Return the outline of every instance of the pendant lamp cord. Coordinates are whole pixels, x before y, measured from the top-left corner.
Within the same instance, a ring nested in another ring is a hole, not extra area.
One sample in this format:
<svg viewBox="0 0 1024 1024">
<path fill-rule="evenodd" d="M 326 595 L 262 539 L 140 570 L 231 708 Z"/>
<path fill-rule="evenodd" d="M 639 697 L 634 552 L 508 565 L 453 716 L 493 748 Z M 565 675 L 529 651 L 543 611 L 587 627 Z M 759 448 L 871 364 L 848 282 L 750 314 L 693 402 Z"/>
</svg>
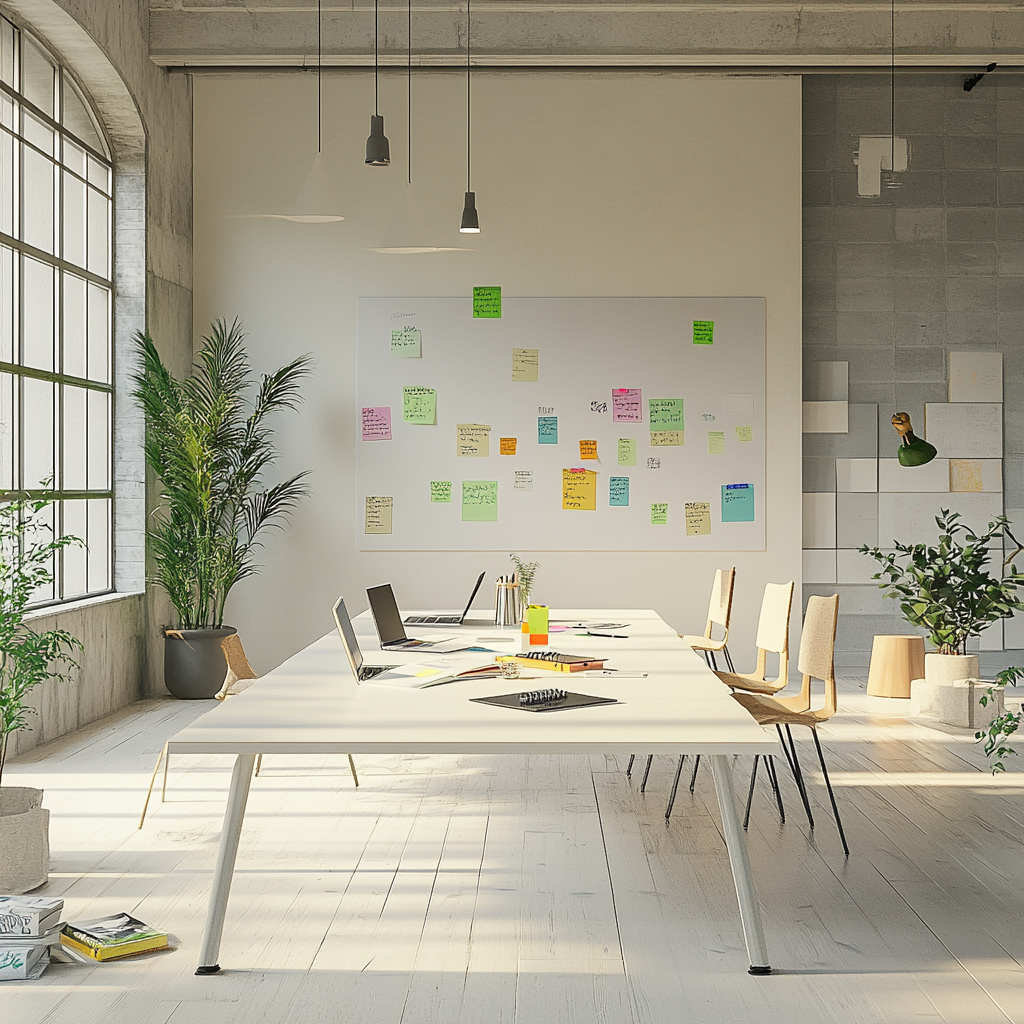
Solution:
<svg viewBox="0 0 1024 1024">
<path fill-rule="evenodd" d="M 471 43 L 471 0 L 467 0 L 467 128 L 467 192 L 471 192 L 471 78 L 470 65 Z"/>
<path fill-rule="evenodd" d="M 318 16 L 317 37 L 317 119 L 318 156 L 321 152 L 322 140 L 322 77 L 321 73 L 322 57 L 322 0 L 317 0 L 317 12 Z"/>
<path fill-rule="evenodd" d="M 408 184 L 411 185 L 411 59 L 412 44 L 411 27 L 411 8 L 412 0 L 408 0 L 407 11 L 408 22 L 407 27 L 407 92 L 408 122 L 407 126 L 408 176 Z"/>
<path fill-rule="evenodd" d="M 375 115 L 379 115 L 378 86 L 378 44 L 379 0 L 374 0 L 374 105 L 374 109 Z"/>
<path fill-rule="evenodd" d="M 891 0 L 891 109 L 890 113 L 891 143 L 891 172 L 895 172 L 895 55 L 895 0 Z"/>
</svg>

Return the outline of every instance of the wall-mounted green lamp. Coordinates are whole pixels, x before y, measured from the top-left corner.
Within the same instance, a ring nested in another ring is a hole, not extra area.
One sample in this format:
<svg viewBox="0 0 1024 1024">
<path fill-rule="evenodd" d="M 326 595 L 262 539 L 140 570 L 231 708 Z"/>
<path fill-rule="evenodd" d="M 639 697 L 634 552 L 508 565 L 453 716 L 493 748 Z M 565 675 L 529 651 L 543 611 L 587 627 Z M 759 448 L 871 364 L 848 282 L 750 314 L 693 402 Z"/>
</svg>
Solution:
<svg viewBox="0 0 1024 1024">
<path fill-rule="evenodd" d="M 937 454 L 936 448 L 925 440 L 919 438 L 913 433 L 910 415 L 904 411 L 893 414 L 892 424 L 901 438 L 901 443 L 898 449 L 898 459 L 901 465 L 910 467 L 925 465 L 934 459 Z"/>
</svg>

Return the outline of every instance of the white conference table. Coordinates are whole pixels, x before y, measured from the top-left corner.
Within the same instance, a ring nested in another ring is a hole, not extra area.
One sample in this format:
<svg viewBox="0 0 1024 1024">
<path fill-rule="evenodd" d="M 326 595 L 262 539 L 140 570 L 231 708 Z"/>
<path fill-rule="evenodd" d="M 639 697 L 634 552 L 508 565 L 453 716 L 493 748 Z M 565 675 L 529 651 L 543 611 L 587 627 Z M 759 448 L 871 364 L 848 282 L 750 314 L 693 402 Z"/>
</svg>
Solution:
<svg viewBox="0 0 1024 1024">
<path fill-rule="evenodd" d="M 167 753 L 236 754 L 196 974 L 215 974 L 247 798 L 256 755 L 279 753 L 365 753 L 596 754 L 619 753 L 702 754 L 711 762 L 752 975 L 771 973 L 733 782 L 730 754 L 775 754 L 778 740 L 759 727 L 697 656 L 653 610 L 556 610 L 552 612 L 553 620 L 629 623 L 627 640 L 577 636 L 579 629 L 551 634 L 551 650 L 608 658 L 607 667 L 648 672 L 647 678 L 587 677 L 544 670 L 521 682 L 491 678 L 410 690 L 354 681 L 336 630 L 308 646 L 241 694 L 219 705 L 170 739 Z M 473 702 L 468 698 L 554 686 L 616 698 L 622 703 L 546 713 L 532 713 Z M 519 631 L 474 620 L 461 627 L 411 628 L 409 634 L 423 638 L 508 636 L 506 642 L 485 645 L 506 654 L 519 650 Z M 368 612 L 353 621 L 367 665 L 439 659 L 425 651 L 381 652 Z M 443 655 L 446 660 L 479 664 L 488 654 Z"/>
</svg>

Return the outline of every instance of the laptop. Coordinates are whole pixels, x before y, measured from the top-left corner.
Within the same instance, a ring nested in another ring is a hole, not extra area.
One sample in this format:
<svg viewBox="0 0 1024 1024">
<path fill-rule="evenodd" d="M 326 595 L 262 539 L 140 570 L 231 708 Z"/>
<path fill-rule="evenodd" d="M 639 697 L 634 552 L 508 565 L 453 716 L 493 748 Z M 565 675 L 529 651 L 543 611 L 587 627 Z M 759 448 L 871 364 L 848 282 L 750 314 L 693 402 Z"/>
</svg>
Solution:
<svg viewBox="0 0 1024 1024">
<path fill-rule="evenodd" d="M 430 648 L 431 653 L 447 653 L 470 650 L 485 650 L 470 643 L 451 639 L 435 641 L 425 641 L 407 637 L 400 612 L 390 583 L 376 587 L 367 589 L 367 594 L 381 647 L 384 650 L 397 649 Z"/>
<path fill-rule="evenodd" d="M 363 657 L 349 616 L 346 609 L 343 597 L 339 597 L 333 609 L 333 613 L 339 633 L 354 675 L 359 682 L 368 680 L 397 666 L 367 666 L 363 664 Z"/>
<path fill-rule="evenodd" d="M 468 614 L 474 600 L 485 577 L 486 571 L 479 574 L 479 576 L 473 588 L 465 609 L 461 615 L 457 614 L 410 616 L 404 619 L 404 625 L 462 625 Z"/>
</svg>

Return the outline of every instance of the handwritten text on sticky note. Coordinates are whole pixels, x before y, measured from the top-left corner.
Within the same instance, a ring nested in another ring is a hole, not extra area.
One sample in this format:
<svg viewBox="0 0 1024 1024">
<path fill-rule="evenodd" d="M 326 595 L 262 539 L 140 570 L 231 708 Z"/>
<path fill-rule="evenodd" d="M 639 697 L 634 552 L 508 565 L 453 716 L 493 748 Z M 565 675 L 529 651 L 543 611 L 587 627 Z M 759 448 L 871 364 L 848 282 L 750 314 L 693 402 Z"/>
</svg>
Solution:
<svg viewBox="0 0 1024 1024">
<path fill-rule="evenodd" d="M 620 438 L 618 441 L 618 465 L 636 466 L 636 439 L 632 438 Z"/>
<path fill-rule="evenodd" d="M 736 426 L 735 429 L 738 441 L 743 442 L 748 442 L 752 441 L 752 426 Z"/>
<path fill-rule="evenodd" d="M 365 511 L 364 534 L 392 534 L 393 498 L 390 496 L 367 496 L 365 500 Z"/>
<path fill-rule="evenodd" d="M 537 382 L 539 367 L 539 349 L 512 348 L 512 382 Z"/>
<path fill-rule="evenodd" d="M 580 460 L 598 460 L 597 440 L 579 440 Z"/>
<path fill-rule="evenodd" d="M 403 386 L 403 418 L 405 422 L 420 424 L 432 425 L 436 423 L 436 390 L 419 386 Z"/>
<path fill-rule="evenodd" d="M 513 437 L 501 437 L 499 441 L 499 449 L 500 455 L 504 455 L 515 456 L 517 447 L 517 438 Z"/>
<path fill-rule="evenodd" d="M 475 521 L 479 522 L 498 521 L 498 481 L 463 481 L 462 498 L 462 521 Z"/>
<path fill-rule="evenodd" d="M 473 318 L 501 318 L 501 287 L 473 287 Z"/>
<path fill-rule="evenodd" d="M 711 535 L 711 517 L 710 502 L 686 502 L 685 507 L 686 535 L 691 536 Z"/>
<path fill-rule="evenodd" d="M 376 440 L 391 440 L 391 407 L 362 407 L 362 437 L 363 441 Z"/>
<path fill-rule="evenodd" d="M 467 423 L 457 424 L 457 457 L 489 457 L 489 441 L 490 425 Z"/>
<path fill-rule="evenodd" d="M 538 444 L 558 444 L 558 423 L 557 416 L 538 416 Z"/>
<path fill-rule="evenodd" d="M 649 411 L 649 427 L 651 431 L 682 431 L 684 427 L 684 403 L 682 398 L 667 398 L 663 399 L 650 399 L 648 403 Z"/>
<path fill-rule="evenodd" d="M 391 356 L 397 358 L 421 358 L 421 332 L 417 328 L 409 326 L 391 331 Z"/>
<path fill-rule="evenodd" d="M 620 477 L 614 476 L 609 478 L 609 506 L 629 506 L 629 477 Z"/>
<path fill-rule="evenodd" d="M 709 431 L 707 434 L 708 454 L 713 455 L 721 455 L 725 454 L 725 436 L 724 432 L 718 431 Z"/>
<path fill-rule="evenodd" d="M 752 484 L 747 483 L 723 485 L 721 489 L 722 501 L 722 522 L 753 522 L 755 518 L 754 488 Z"/>
<path fill-rule="evenodd" d="M 714 325 L 714 321 L 701 321 L 695 320 L 693 323 L 693 344 L 698 345 L 713 345 Z"/>
<path fill-rule="evenodd" d="M 452 481 L 447 480 L 430 481 L 430 498 L 431 502 L 449 503 L 451 501 Z"/>
<path fill-rule="evenodd" d="M 562 474 L 563 499 L 561 508 L 572 510 L 596 510 L 596 485 L 597 475 L 594 471 L 579 469 L 563 469 Z"/>
<path fill-rule="evenodd" d="M 667 525 L 668 517 L 668 503 L 652 503 L 651 508 L 651 525 Z"/>
<path fill-rule="evenodd" d="M 612 389 L 613 422 L 642 422 L 643 414 L 641 389 Z"/>
</svg>

